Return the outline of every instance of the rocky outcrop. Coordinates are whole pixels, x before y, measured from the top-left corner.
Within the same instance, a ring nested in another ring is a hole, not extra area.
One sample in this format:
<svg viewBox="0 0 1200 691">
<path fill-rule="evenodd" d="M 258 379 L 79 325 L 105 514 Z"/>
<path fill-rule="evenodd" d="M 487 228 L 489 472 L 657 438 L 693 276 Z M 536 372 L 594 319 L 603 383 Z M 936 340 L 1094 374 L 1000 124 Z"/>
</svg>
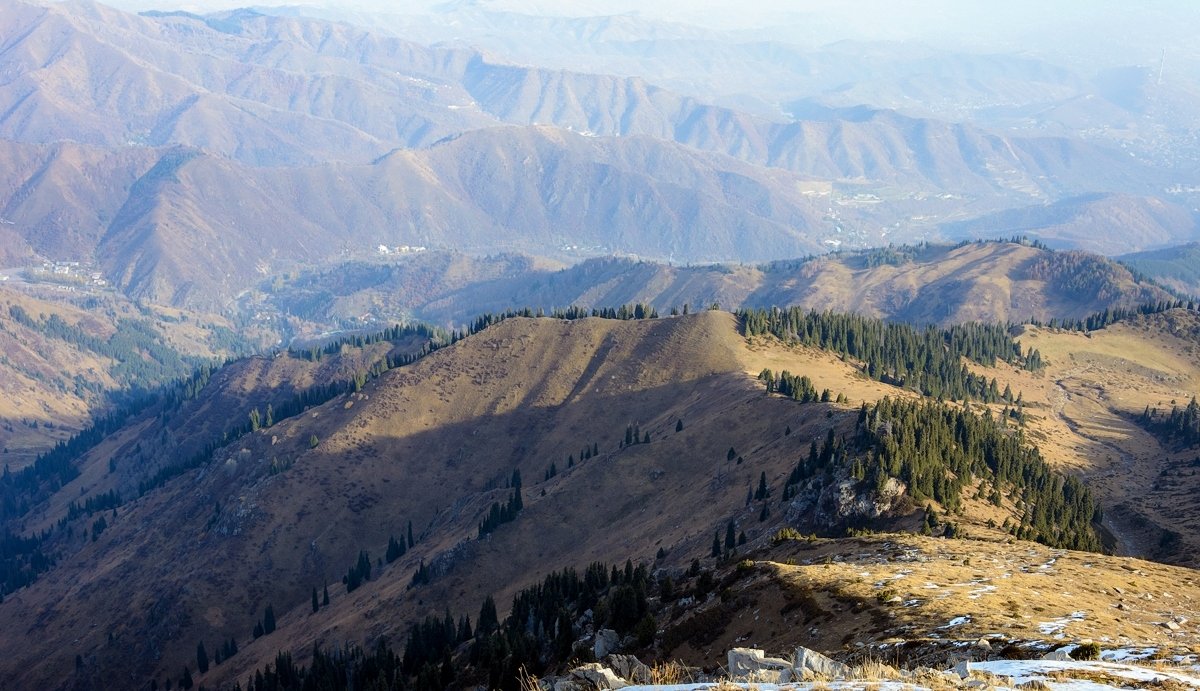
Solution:
<svg viewBox="0 0 1200 691">
<path fill-rule="evenodd" d="M 617 632 L 611 629 L 599 629 L 595 635 L 595 640 L 593 648 L 595 659 L 599 660 L 604 658 L 617 650 L 620 644 L 620 638 Z"/>
<path fill-rule="evenodd" d="M 652 681 L 650 668 L 632 655 L 609 654 L 606 660 L 606 666 L 599 663 L 588 663 L 574 669 L 564 677 L 553 679 L 545 679 L 539 684 L 548 691 L 586 691 L 623 688 L 632 684 L 648 684 Z"/>
<path fill-rule="evenodd" d="M 636 684 L 647 684 L 651 682 L 651 669 L 636 657 L 631 655 L 611 654 L 605 661 L 615 674 L 623 679 Z"/>
<path fill-rule="evenodd" d="M 815 651 L 802 647 L 797 647 L 792 657 L 791 666 L 795 677 L 799 679 L 823 679 L 844 678 L 850 676 L 851 668 Z"/>
<path fill-rule="evenodd" d="M 792 663 L 781 658 L 767 658 L 763 650 L 748 648 L 733 648 L 728 653 L 728 674 L 733 679 L 753 682 L 768 683 L 789 683 L 792 679 Z"/>
<path fill-rule="evenodd" d="M 1059 648 L 1043 655 L 1041 659 L 1049 661 L 1073 661 L 1073 659 L 1069 653 L 1064 649 Z"/>
<path fill-rule="evenodd" d="M 621 678 L 612 670 L 597 663 L 588 663 L 572 671 L 572 676 L 589 684 L 591 689 L 620 689 L 630 685 L 628 681 Z"/>
<path fill-rule="evenodd" d="M 904 504 L 907 488 L 904 483 L 894 478 L 888 478 L 881 489 L 876 490 L 872 485 L 847 478 L 827 484 L 811 481 L 787 506 L 785 520 L 789 525 L 822 528 L 845 524 L 850 521 L 881 518 L 892 514 Z"/>
</svg>

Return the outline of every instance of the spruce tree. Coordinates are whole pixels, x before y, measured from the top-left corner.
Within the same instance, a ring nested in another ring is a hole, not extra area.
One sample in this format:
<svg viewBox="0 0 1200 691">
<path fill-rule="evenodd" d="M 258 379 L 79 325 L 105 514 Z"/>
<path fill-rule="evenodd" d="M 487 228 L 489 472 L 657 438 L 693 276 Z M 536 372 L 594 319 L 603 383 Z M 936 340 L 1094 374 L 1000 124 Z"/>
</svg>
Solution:
<svg viewBox="0 0 1200 691">
<path fill-rule="evenodd" d="M 719 533 L 715 532 L 714 531 L 714 535 L 711 552 L 711 556 L 715 558 L 721 556 L 721 542 L 719 537 Z"/>
<path fill-rule="evenodd" d="M 199 673 L 203 674 L 207 672 L 209 668 L 209 659 L 205 648 L 203 642 L 198 643 L 196 655 L 197 659 L 197 665 Z"/>
<path fill-rule="evenodd" d="M 726 535 L 725 536 L 724 547 L 726 551 L 732 551 L 736 546 L 736 534 L 734 521 L 731 518 L 727 524 Z"/>
<path fill-rule="evenodd" d="M 477 637 L 485 637 L 495 631 L 499 628 L 499 621 L 495 602 L 492 596 L 488 595 L 484 601 L 480 611 L 476 628 L 476 633 Z"/>
<path fill-rule="evenodd" d="M 316 613 L 320 608 L 318 597 L 317 590 L 314 585 L 312 590 L 311 603 L 311 607 L 312 613 Z"/>
<path fill-rule="evenodd" d="M 268 604 L 265 611 L 263 622 L 263 631 L 264 635 L 272 633 L 276 627 L 276 623 L 275 616 L 272 605 Z"/>
</svg>

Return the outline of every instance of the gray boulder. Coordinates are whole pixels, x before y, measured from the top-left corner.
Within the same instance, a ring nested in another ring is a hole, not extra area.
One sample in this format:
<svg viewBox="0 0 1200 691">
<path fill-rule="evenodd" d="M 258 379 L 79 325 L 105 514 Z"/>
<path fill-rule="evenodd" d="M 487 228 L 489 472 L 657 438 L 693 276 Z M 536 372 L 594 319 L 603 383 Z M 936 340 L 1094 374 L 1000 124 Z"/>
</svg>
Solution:
<svg viewBox="0 0 1200 691">
<path fill-rule="evenodd" d="M 803 647 L 797 647 L 793 655 L 791 665 L 795 678 L 802 679 L 827 679 L 848 678 L 851 673 L 851 668 L 820 653 Z"/>
<path fill-rule="evenodd" d="M 1067 651 L 1063 649 L 1057 649 L 1042 656 L 1041 660 L 1054 661 L 1073 661 L 1073 659 Z"/>
<path fill-rule="evenodd" d="M 784 659 L 766 657 L 764 651 L 758 649 L 744 648 L 733 648 L 728 653 L 728 675 L 734 679 L 745 679 L 751 681 L 768 682 L 767 676 L 774 680 L 770 683 L 787 683 L 791 678 L 791 663 Z M 787 679 L 780 681 L 779 678 L 784 671 L 788 672 Z"/>
<path fill-rule="evenodd" d="M 630 682 L 640 684 L 648 684 L 651 680 L 651 669 L 635 657 L 631 655 L 611 654 L 606 658 L 605 662 L 619 677 Z"/>
<path fill-rule="evenodd" d="M 620 640 L 619 636 L 615 630 L 609 629 L 601 629 L 596 632 L 593 650 L 595 659 L 599 660 L 604 658 L 618 649 Z"/>
<path fill-rule="evenodd" d="M 572 676 L 585 682 L 595 689 L 620 689 L 630 685 L 629 683 L 619 677 L 611 670 L 597 663 L 589 663 L 571 671 Z"/>
</svg>

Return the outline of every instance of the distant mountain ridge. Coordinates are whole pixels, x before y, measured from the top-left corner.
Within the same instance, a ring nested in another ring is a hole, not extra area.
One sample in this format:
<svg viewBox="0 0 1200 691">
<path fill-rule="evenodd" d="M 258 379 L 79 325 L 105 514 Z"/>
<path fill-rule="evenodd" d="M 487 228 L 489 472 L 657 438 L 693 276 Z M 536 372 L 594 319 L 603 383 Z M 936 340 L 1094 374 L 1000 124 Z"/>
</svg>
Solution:
<svg viewBox="0 0 1200 691">
<path fill-rule="evenodd" d="M 0 141 L 11 164 L 0 176 L 5 258 L 94 260 L 127 295 L 156 302 L 210 308 L 223 306 L 260 276 L 320 265 L 379 244 L 435 246 L 469 252 L 512 251 L 571 260 L 598 254 L 628 254 L 684 262 L 759 261 L 942 234 L 941 222 L 1080 195 L 1115 192 L 1150 194 L 1169 182 L 1167 175 L 1116 150 L 1070 138 L 1000 136 L 968 125 L 909 117 L 873 108 L 787 123 L 700 102 L 638 79 L 506 65 L 467 49 L 421 46 L 342 24 L 235 12 L 202 17 L 173 13 L 138 16 L 83 1 L 42 6 L 14 0 L 0 12 Z M 1122 239 L 1137 248 L 1180 233 L 1177 213 L 1154 216 L 1168 231 Z"/>
<path fill-rule="evenodd" d="M 1189 295 L 1200 295 L 1200 243 L 1193 242 L 1180 246 L 1119 256 L 1121 262 L 1163 284 Z"/>
<path fill-rule="evenodd" d="M 1108 309 L 1130 309 L 1176 298 L 1158 286 L 1141 281 L 1116 262 L 1094 254 L 1051 250 L 1015 242 L 975 242 L 956 245 L 900 246 L 752 265 L 682 266 L 619 258 L 591 259 L 567 268 L 542 267 L 524 258 L 506 256 L 483 259 L 439 253 L 385 263 L 351 264 L 321 272 L 300 275 L 269 298 L 278 309 L 322 324 L 369 313 L 381 321 L 406 315 L 437 323 L 464 323 L 480 310 L 500 311 L 514 305 L 546 309 L 575 305 L 591 307 L 644 302 L 664 311 L 689 305 L 696 310 L 716 303 L 727 309 L 788 305 L 856 312 L 909 323 L 1020 322 L 1031 320 L 1080 319 Z"/>
</svg>

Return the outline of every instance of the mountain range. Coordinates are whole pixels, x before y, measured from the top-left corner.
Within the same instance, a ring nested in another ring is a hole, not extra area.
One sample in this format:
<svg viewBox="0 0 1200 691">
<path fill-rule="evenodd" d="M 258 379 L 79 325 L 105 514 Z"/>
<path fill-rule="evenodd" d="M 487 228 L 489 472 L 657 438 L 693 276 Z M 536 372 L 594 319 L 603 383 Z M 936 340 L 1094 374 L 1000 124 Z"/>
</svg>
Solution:
<svg viewBox="0 0 1200 691">
<path fill-rule="evenodd" d="M 384 245 L 427 246 L 475 253 L 504 250 L 573 261 L 594 254 L 628 254 L 679 261 L 765 261 L 848 247 L 942 237 L 996 237 L 1012 229 L 1092 249 L 1130 251 L 1173 243 L 1194 232 L 1195 216 L 1155 197 L 1175 181 L 1174 174 L 1105 144 L 1075 138 L 998 134 L 966 123 L 914 117 L 876 108 L 810 108 L 796 119 L 768 118 L 702 102 L 640 80 L 507 64 L 465 48 L 423 46 L 343 24 L 242 11 L 206 16 L 171 13 L 132 15 L 87 2 L 43 4 L 6 3 L 0 49 L 0 130 L 7 166 L 0 189 L 5 262 L 14 265 L 41 259 L 94 262 L 121 291 L 140 300 L 217 310 L 260 277 L 325 264 Z M 1144 202 L 1117 196 L 1109 206 L 1144 208 L 1116 226 L 1138 231 L 1094 237 L 1060 231 L 1063 200 L 1117 194 L 1146 196 Z"/>
</svg>

